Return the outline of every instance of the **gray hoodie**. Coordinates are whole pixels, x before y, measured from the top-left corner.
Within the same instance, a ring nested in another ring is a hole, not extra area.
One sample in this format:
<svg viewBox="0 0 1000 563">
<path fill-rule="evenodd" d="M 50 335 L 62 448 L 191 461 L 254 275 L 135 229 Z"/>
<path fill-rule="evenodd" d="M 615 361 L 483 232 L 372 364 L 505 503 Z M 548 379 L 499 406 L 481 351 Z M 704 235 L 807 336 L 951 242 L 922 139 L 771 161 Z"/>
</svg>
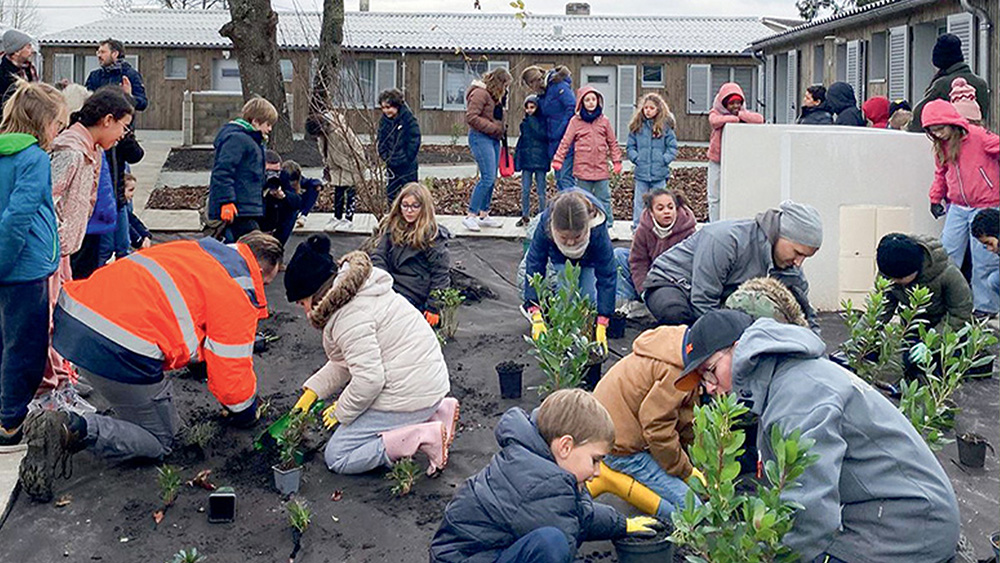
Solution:
<svg viewBox="0 0 1000 563">
<path fill-rule="evenodd" d="M 794 527 L 783 541 L 807 562 L 824 553 L 854 563 L 939 563 L 955 555 L 959 532 L 959 513 L 951 483 L 934 455 L 906 418 L 884 396 L 850 372 L 823 358 L 825 344 L 808 329 L 761 318 L 745 331 L 735 348 L 732 363 L 733 390 L 760 418 L 758 441 L 764 459 L 775 459 L 766 438 L 775 423 L 787 434 L 797 428 L 816 442 L 811 451 L 821 457 L 800 476 L 801 487 L 788 491 L 783 497 L 800 503 L 806 508 L 797 514 Z"/>
</svg>

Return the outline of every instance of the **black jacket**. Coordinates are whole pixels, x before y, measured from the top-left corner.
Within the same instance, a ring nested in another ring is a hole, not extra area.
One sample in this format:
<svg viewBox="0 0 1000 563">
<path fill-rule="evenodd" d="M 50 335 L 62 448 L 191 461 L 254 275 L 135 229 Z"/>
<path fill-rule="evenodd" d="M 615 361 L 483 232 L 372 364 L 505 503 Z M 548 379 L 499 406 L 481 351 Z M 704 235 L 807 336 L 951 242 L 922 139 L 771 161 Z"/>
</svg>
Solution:
<svg viewBox="0 0 1000 563">
<path fill-rule="evenodd" d="M 214 141 L 215 157 L 209 186 L 208 213 L 209 219 L 219 220 L 222 204 L 235 203 L 239 217 L 260 217 L 264 215 L 263 190 L 265 184 L 264 151 L 263 137 L 261 132 L 243 125 L 238 120 L 226 124 L 221 128 Z"/>
<path fill-rule="evenodd" d="M 803 107 L 802 112 L 796 124 L 819 125 L 828 125 L 833 124 L 833 118 L 831 113 L 824 102 L 817 106 L 811 107 Z"/>
<path fill-rule="evenodd" d="M 548 141 L 545 124 L 539 116 L 535 114 L 525 116 L 520 125 L 520 133 L 514 156 L 515 170 L 520 171 L 535 171 L 540 170 L 549 171 L 550 161 L 548 154 Z"/>
<path fill-rule="evenodd" d="M 147 108 L 148 102 L 141 76 L 127 61 L 122 60 L 106 67 L 99 67 L 90 73 L 85 83 L 87 90 L 94 91 L 110 84 L 121 85 L 123 76 L 127 76 L 131 84 L 133 101 L 136 111 L 142 111 Z"/>
<path fill-rule="evenodd" d="M 395 118 L 391 119 L 383 115 L 379 124 L 377 147 L 380 158 L 385 161 L 388 167 L 398 175 L 403 175 L 409 173 L 416 173 L 418 167 L 417 156 L 421 142 L 421 135 L 418 122 L 408 107 L 404 104 L 399 110 Z"/>
<path fill-rule="evenodd" d="M 834 124 L 838 125 L 867 127 L 867 121 L 858 107 L 854 91 L 852 86 L 844 82 L 835 82 L 830 87 L 827 92 L 826 104 L 831 112 L 836 114 L 836 118 Z"/>
<path fill-rule="evenodd" d="M 544 527 L 556 527 L 564 533 L 574 556 L 579 543 L 620 538 L 626 534 L 626 518 L 612 507 L 594 502 L 588 493 L 578 485 L 574 476 L 558 466 L 534 422 L 537 409 L 530 420 L 525 411 L 514 406 L 504 414 L 496 427 L 495 436 L 501 449 L 486 468 L 467 480 L 446 508 L 443 522 L 435 534 L 430 547 L 431 563 L 494 563 L 502 551 L 533 530 Z"/>
<path fill-rule="evenodd" d="M 141 161 L 144 156 L 144 151 L 135 138 L 134 132 L 130 131 L 114 146 L 106 151 L 116 198 L 116 204 L 120 210 L 125 204 L 126 200 L 124 193 L 124 177 L 126 164 L 135 164 Z"/>
<path fill-rule="evenodd" d="M 445 228 L 439 227 L 438 235 L 431 247 L 425 250 L 415 248 L 408 246 L 394 245 L 389 234 L 384 234 L 371 256 L 373 266 L 386 271 L 394 278 L 393 289 L 405 298 L 419 310 L 436 312 L 437 308 L 430 300 L 431 290 L 450 288 L 450 260 L 446 244 L 450 234 Z"/>
<path fill-rule="evenodd" d="M 21 78 L 30 82 L 38 81 L 37 73 L 31 63 L 23 67 L 18 67 L 6 56 L 2 56 L 0 62 L 0 97 L 0 108 L 15 91 L 12 87 L 16 82 L 17 78 Z"/>
</svg>

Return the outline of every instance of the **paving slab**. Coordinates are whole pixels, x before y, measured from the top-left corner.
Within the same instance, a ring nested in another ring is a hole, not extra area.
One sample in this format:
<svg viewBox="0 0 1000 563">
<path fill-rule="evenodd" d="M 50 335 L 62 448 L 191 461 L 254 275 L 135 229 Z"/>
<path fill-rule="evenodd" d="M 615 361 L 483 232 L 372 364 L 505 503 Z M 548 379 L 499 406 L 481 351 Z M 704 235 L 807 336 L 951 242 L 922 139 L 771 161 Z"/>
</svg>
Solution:
<svg viewBox="0 0 1000 563">
<path fill-rule="evenodd" d="M 0 525 L 1 527 L 7 515 L 9 507 L 14 503 L 20 464 L 27 452 L 27 445 L 22 444 L 15 446 L 0 446 Z"/>
</svg>

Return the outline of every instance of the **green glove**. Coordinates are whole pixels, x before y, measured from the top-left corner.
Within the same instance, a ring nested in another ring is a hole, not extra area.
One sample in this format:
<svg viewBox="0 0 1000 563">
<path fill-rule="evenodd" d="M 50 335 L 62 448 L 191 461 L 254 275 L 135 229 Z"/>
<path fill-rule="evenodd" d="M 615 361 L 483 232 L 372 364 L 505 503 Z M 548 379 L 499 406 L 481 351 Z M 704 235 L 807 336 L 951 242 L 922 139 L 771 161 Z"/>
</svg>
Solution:
<svg viewBox="0 0 1000 563">
<path fill-rule="evenodd" d="M 627 534 L 632 536 L 641 537 L 655 537 L 658 531 L 666 529 L 664 524 L 656 518 L 649 516 L 636 516 L 627 519 Z"/>
</svg>

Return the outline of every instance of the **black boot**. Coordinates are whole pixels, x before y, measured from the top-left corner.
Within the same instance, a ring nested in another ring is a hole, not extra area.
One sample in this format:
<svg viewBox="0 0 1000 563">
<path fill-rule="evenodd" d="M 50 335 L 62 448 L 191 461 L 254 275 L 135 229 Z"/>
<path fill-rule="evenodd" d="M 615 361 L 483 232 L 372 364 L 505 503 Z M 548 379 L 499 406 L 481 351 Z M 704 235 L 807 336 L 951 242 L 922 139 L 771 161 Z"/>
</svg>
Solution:
<svg viewBox="0 0 1000 563">
<path fill-rule="evenodd" d="M 65 478 L 72 474 L 71 455 L 87 447 L 87 425 L 85 419 L 77 414 L 68 412 L 41 410 L 29 414 L 24 423 L 28 452 L 20 467 L 20 482 L 26 493 L 36 502 L 49 502 L 52 498 L 52 483 L 57 473 Z"/>
</svg>

